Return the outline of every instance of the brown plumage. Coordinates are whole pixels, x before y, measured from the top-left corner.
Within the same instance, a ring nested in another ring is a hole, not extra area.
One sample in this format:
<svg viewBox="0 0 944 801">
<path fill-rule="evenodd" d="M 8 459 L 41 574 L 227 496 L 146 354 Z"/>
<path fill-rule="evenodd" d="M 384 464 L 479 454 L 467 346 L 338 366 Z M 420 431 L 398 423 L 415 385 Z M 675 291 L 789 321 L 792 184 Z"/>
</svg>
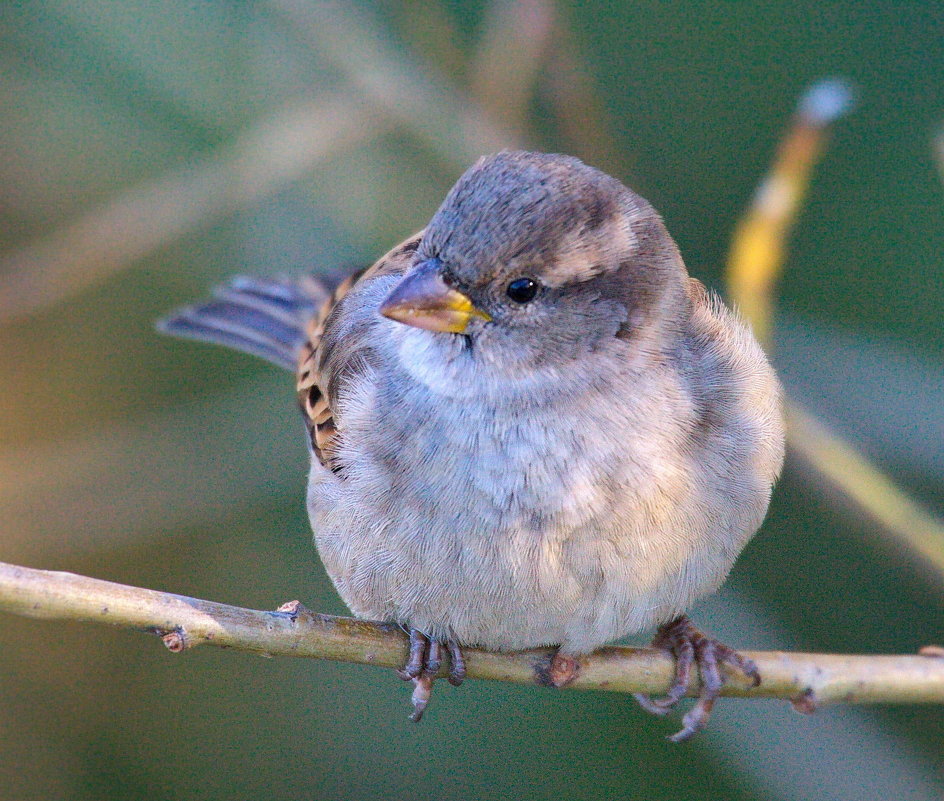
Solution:
<svg viewBox="0 0 944 801">
<path fill-rule="evenodd" d="M 317 313 L 306 327 L 306 339 L 298 354 L 296 390 L 300 407 L 308 426 L 313 455 L 323 465 L 332 470 L 338 469 L 332 459 L 337 428 L 326 394 L 327 388 L 321 384 L 320 349 L 326 323 L 330 316 L 355 284 L 361 280 L 367 281 L 379 276 L 404 273 L 409 267 L 422 235 L 422 230 L 394 248 L 365 270 L 357 271 L 343 280 L 326 299 Z"/>
</svg>

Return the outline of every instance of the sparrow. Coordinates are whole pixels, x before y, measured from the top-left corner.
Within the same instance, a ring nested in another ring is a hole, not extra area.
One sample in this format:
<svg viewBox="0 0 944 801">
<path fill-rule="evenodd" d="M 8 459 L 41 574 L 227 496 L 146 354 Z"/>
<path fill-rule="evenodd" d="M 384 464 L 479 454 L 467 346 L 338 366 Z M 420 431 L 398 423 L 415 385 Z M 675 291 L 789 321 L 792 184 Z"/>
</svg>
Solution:
<svg viewBox="0 0 944 801">
<path fill-rule="evenodd" d="M 636 696 L 647 710 L 663 715 L 685 696 L 693 669 L 700 673 L 701 693 L 673 740 L 685 739 L 704 727 L 723 683 L 724 662 L 760 682 L 754 663 L 695 628 L 684 612 L 695 599 L 716 589 L 763 520 L 783 460 L 784 434 L 779 381 L 756 340 L 742 321 L 687 271 L 678 249 L 653 206 L 616 179 L 566 155 L 506 151 L 483 157 L 461 176 L 425 228 L 335 287 L 317 278 L 235 278 L 205 303 L 181 309 L 158 324 L 164 332 L 230 346 L 294 371 L 312 459 L 306 502 L 318 552 L 342 599 L 357 617 L 399 623 L 410 634 L 410 657 L 399 675 L 414 682 L 412 718 L 419 720 L 446 655 L 453 685 L 465 677 L 462 646 L 508 651 L 554 646 L 545 682 L 561 687 L 579 671 L 579 657 L 616 639 L 657 625 L 654 645 L 675 655 L 675 677 L 664 699 Z"/>
</svg>

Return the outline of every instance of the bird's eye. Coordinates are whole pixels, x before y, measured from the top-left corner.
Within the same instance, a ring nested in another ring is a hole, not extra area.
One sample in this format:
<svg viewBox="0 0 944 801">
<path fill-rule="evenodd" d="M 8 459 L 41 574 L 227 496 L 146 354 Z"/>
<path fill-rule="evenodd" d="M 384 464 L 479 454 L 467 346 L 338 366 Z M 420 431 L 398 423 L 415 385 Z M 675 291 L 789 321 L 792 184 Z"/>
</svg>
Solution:
<svg viewBox="0 0 944 801">
<path fill-rule="evenodd" d="M 510 299 L 519 304 L 524 304 L 533 300 L 537 293 L 538 289 L 538 283 L 532 279 L 528 278 L 519 278 L 509 283 L 506 289 L 506 293 Z"/>
</svg>

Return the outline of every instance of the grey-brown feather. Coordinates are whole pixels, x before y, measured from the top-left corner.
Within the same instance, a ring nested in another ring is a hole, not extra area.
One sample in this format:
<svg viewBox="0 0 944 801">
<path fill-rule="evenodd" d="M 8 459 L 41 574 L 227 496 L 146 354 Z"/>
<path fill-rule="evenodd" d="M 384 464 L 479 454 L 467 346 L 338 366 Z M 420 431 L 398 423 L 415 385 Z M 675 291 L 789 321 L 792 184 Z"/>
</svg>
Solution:
<svg viewBox="0 0 944 801">
<path fill-rule="evenodd" d="M 257 356 L 291 371 L 296 370 L 298 351 L 306 341 L 308 323 L 329 295 L 329 286 L 313 277 L 298 279 L 281 278 L 265 279 L 237 275 L 226 285 L 216 288 L 213 300 L 179 309 L 158 322 L 158 329 L 171 335 L 219 344 Z"/>
<path fill-rule="evenodd" d="M 358 615 L 400 621 L 435 635 L 502 650 L 558 643 L 570 652 L 584 652 L 617 637 L 669 619 L 719 584 L 763 517 L 783 455 L 777 379 L 750 333 L 723 305 L 692 283 L 660 219 L 644 200 L 574 160 L 505 153 L 478 164 L 452 191 L 425 231 L 414 261 L 438 257 L 455 285 L 493 317 L 464 336 L 413 329 L 379 316 L 377 307 L 400 280 L 399 270 L 362 281 L 350 291 L 326 323 L 320 363 L 338 425 L 339 476 L 313 464 L 308 502 L 318 548 L 343 598 Z M 544 306 L 526 310 L 503 306 L 506 280 L 528 273 L 548 279 Z"/>
</svg>

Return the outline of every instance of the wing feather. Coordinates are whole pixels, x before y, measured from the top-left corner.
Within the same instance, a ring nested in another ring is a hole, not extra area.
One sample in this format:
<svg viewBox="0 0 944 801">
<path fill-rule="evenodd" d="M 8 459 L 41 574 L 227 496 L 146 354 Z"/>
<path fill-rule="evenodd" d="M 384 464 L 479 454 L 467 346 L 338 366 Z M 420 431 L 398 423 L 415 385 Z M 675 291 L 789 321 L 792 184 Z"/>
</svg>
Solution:
<svg viewBox="0 0 944 801">
<path fill-rule="evenodd" d="M 421 231 L 393 249 L 367 269 L 354 274 L 340 283 L 309 324 L 306 341 L 300 352 L 297 369 L 297 385 L 298 401 L 308 426 L 313 453 L 320 463 L 338 473 L 339 466 L 335 457 L 343 428 L 329 404 L 328 379 L 320 370 L 323 355 L 322 346 L 336 316 L 334 313 L 353 289 L 363 283 L 384 275 L 403 273 L 408 269 L 422 236 Z"/>
</svg>

